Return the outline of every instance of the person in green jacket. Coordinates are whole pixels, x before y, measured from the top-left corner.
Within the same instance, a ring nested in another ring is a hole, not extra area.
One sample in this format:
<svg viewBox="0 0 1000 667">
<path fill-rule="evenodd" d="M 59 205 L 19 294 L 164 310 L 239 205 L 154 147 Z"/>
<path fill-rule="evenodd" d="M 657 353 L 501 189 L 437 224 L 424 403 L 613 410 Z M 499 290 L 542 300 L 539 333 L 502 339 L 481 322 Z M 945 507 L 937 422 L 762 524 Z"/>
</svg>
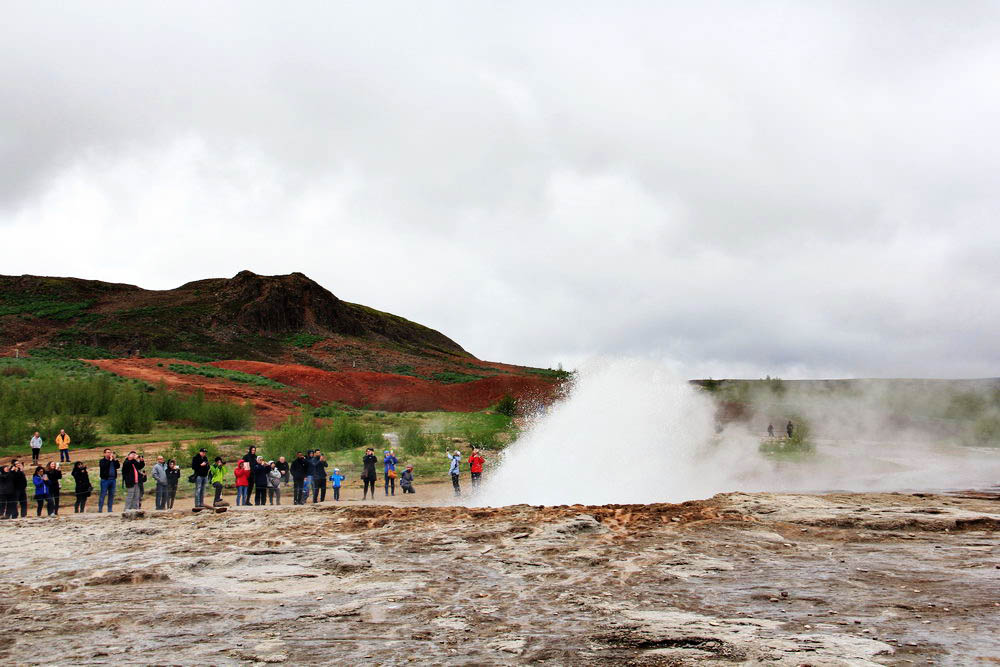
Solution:
<svg viewBox="0 0 1000 667">
<path fill-rule="evenodd" d="M 218 506 L 224 504 L 222 500 L 223 482 L 225 476 L 226 470 L 221 456 L 216 456 L 214 464 L 209 467 L 209 480 L 215 490 L 215 497 L 213 502 L 213 506 Z"/>
</svg>

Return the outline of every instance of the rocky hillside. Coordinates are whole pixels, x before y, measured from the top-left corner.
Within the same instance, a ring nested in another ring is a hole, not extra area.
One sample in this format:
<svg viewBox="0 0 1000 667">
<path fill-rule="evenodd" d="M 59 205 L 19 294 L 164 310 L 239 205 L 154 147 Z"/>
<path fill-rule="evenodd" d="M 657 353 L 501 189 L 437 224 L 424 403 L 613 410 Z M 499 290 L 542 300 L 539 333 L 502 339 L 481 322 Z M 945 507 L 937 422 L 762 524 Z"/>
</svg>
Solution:
<svg viewBox="0 0 1000 667">
<path fill-rule="evenodd" d="M 16 349 L 33 356 L 108 358 L 131 356 L 164 357 L 204 361 L 234 359 L 298 363 L 334 370 L 345 367 L 420 376 L 419 367 L 440 371 L 442 365 L 467 372 L 476 359 L 453 340 L 432 329 L 391 314 L 343 301 L 301 273 L 279 276 L 261 276 L 245 270 L 232 278 L 198 280 L 172 290 L 154 291 L 130 285 L 78 279 L 29 276 L 0 276 L 0 352 L 11 357 Z"/>
</svg>

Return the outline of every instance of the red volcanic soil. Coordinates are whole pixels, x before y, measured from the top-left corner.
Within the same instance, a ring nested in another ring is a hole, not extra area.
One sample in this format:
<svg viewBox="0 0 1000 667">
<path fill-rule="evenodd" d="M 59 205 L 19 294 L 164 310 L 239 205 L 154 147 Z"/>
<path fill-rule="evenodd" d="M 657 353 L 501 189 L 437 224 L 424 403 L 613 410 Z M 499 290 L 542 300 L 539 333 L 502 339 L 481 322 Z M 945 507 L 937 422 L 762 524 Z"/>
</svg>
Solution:
<svg viewBox="0 0 1000 667">
<path fill-rule="evenodd" d="M 125 358 L 91 360 L 87 361 L 105 371 L 155 384 L 163 381 L 168 388 L 186 392 L 203 391 L 208 398 L 216 400 L 249 401 L 255 406 L 259 427 L 269 427 L 298 412 L 299 408 L 292 401 L 314 405 L 336 402 L 355 407 L 397 412 L 410 411 L 477 411 L 490 407 L 507 393 L 527 403 L 548 403 L 556 398 L 561 385 L 541 378 L 505 374 L 465 383 L 445 384 L 408 376 L 366 371 L 328 371 L 301 365 L 232 360 L 211 363 L 216 367 L 260 375 L 289 386 L 288 391 L 248 385 L 225 379 L 173 373 L 169 369 L 170 363 L 188 363 L 169 359 Z"/>
<path fill-rule="evenodd" d="M 338 402 L 353 406 L 397 412 L 412 411 L 476 411 L 486 409 L 508 394 L 529 402 L 549 402 L 555 398 L 559 385 L 543 379 L 522 376 L 500 375 L 465 383 L 445 384 L 408 376 L 365 371 L 348 371 L 332 372 L 302 365 L 233 360 L 217 362 L 210 365 L 222 368 L 260 375 L 304 391 L 319 402 Z"/>
</svg>

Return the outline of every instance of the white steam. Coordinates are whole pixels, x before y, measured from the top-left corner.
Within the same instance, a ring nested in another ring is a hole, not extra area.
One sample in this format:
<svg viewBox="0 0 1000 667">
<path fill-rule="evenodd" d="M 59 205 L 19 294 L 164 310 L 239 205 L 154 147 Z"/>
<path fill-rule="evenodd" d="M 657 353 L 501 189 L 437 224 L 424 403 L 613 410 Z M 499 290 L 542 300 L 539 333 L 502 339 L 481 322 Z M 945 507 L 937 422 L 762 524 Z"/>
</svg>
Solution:
<svg viewBox="0 0 1000 667">
<path fill-rule="evenodd" d="M 536 504 L 544 505 L 673 502 L 706 497 L 725 491 L 854 491 L 933 490 L 992 486 L 1000 481 L 1000 450 L 966 447 L 926 438 L 912 438 L 913 433 L 884 434 L 876 441 L 856 432 L 831 435 L 814 428 L 815 455 L 797 463 L 766 458 L 758 449 L 766 423 L 731 424 L 720 434 L 715 433 L 715 405 L 711 398 L 663 365 L 643 360 L 603 360 L 589 363 L 580 370 L 568 398 L 556 404 L 530 424 L 523 435 L 484 476 L 484 486 L 472 501 L 479 505 Z"/>
</svg>

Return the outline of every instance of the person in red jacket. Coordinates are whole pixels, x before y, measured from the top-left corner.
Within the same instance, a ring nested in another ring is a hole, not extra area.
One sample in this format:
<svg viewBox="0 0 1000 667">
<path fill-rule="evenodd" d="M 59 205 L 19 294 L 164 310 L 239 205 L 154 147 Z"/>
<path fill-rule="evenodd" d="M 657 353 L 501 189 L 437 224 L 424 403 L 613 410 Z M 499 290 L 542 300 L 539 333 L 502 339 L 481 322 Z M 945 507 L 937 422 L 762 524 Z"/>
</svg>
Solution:
<svg viewBox="0 0 1000 667">
<path fill-rule="evenodd" d="M 470 466 L 471 476 L 471 481 L 473 488 L 477 488 L 480 483 L 483 470 L 483 466 L 485 462 L 485 458 L 480 453 L 478 449 L 474 449 L 468 460 Z"/>
<path fill-rule="evenodd" d="M 234 471 L 234 475 L 236 480 L 237 493 L 236 498 L 236 505 L 247 505 L 249 497 L 249 483 L 251 472 L 248 461 L 241 460 Z"/>
</svg>

